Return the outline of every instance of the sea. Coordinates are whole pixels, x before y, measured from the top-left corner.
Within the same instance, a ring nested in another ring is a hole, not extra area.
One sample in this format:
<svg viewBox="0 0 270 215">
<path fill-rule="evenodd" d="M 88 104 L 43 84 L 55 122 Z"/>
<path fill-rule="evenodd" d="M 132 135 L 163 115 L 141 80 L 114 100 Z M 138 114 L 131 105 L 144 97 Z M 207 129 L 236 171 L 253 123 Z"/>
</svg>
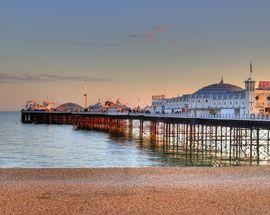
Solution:
<svg viewBox="0 0 270 215">
<path fill-rule="evenodd" d="M 0 112 L 0 167 L 3 168 L 66 168 L 107 167 L 135 167 L 158 166 L 170 166 L 170 162 L 166 161 L 166 157 L 160 157 L 159 152 L 141 145 L 137 139 L 131 140 L 124 139 L 120 137 L 113 137 L 106 133 L 91 131 L 77 130 L 69 125 L 47 125 L 25 124 L 21 123 L 20 112 Z"/>
<path fill-rule="evenodd" d="M 190 158 L 186 153 L 166 147 L 154 144 L 147 140 L 142 142 L 139 138 L 127 138 L 116 136 L 103 132 L 79 130 L 70 125 L 21 124 L 20 112 L 0 112 L 0 168 L 94 168 L 117 167 L 138 167 L 161 166 L 175 166 L 179 167 L 190 166 L 216 166 L 216 160 L 214 159 Z"/>
</svg>

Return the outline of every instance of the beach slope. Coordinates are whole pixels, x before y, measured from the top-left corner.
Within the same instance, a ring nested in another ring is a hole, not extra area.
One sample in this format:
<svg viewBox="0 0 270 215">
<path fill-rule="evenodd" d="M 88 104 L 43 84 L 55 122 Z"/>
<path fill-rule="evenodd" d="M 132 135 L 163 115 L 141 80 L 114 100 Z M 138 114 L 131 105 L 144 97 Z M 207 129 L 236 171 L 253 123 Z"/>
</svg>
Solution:
<svg viewBox="0 0 270 215">
<path fill-rule="evenodd" d="M 270 214 L 270 167 L 226 167 L 224 168 L 108 168 L 94 169 L 0 169 L 0 214 Z"/>
</svg>

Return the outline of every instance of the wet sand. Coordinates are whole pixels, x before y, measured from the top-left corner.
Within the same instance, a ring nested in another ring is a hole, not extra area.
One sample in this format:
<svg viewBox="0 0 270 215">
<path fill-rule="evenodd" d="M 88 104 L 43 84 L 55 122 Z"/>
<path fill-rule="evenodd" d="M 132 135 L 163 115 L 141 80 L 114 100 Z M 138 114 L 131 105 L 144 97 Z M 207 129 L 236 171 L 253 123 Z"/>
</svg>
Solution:
<svg viewBox="0 0 270 215">
<path fill-rule="evenodd" d="M 84 169 L 0 169 L 0 214 L 270 214 L 270 167 L 227 167 L 225 168 L 134 168 Z"/>
</svg>

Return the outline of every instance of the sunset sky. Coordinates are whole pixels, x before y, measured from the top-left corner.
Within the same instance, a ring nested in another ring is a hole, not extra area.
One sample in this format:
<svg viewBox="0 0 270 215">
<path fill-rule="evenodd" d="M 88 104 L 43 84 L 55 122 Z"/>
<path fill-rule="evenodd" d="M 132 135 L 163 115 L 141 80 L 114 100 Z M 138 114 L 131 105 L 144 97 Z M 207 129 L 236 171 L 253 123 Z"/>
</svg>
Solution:
<svg viewBox="0 0 270 215">
<path fill-rule="evenodd" d="M 70 101 L 83 104 L 83 79 L 89 79 L 89 95 L 91 103 L 110 98 L 115 99 L 119 98 L 129 105 L 145 105 L 151 101 L 151 96 L 157 94 L 164 94 L 168 97 L 186 93 L 191 93 L 206 85 L 217 82 L 223 77 L 225 82 L 243 86 L 243 81 L 249 76 L 249 61 L 253 60 L 255 69 L 254 74 L 254 80 L 270 80 L 270 0 L 264 0 L 157 0 L 138 0 L 134 1 L 122 0 L 49 0 L 40 1 L 36 0 L 3 0 L 0 4 L 0 110 L 19 110 L 26 100 L 34 99 L 41 100 L 48 98 L 58 103 L 62 103 Z"/>
</svg>

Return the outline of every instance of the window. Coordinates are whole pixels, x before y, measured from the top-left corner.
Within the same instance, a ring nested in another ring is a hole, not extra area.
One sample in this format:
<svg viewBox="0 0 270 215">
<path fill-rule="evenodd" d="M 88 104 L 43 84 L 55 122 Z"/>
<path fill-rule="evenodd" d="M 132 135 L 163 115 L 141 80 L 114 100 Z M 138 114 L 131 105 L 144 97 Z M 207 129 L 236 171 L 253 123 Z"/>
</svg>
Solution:
<svg viewBox="0 0 270 215">
<path fill-rule="evenodd" d="M 255 97 L 256 101 L 257 101 L 261 98 L 258 96 Z"/>
<path fill-rule="evenodd" d="M 270 101 L 270 96 L 268 96 L 267 99 L 267 101 Z"/>
</svg>

